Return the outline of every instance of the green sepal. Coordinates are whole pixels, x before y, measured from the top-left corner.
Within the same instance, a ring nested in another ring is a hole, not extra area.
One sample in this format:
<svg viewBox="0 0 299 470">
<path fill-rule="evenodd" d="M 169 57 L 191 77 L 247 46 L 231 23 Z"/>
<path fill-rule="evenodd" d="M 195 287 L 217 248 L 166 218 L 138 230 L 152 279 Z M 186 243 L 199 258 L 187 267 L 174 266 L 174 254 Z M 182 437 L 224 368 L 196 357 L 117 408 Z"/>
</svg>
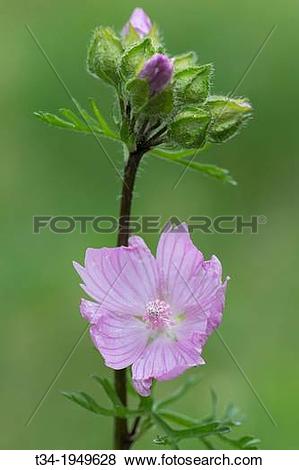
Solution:
<svg viewBox="0 0 299 470">
<path fill-rule="evenodd" d="M 141 42 L 132 46 L 132 47 L 125 51 L 122 57 L 120 70 L 122 76 L 126 81 L 132 78 L 135 78 L 142 69 L 145 61 L 149 59 L 155 52 L 151 39 L 147 37 Z"/>
<path fill-rule="evenodd" d="M 123 119 L 120 129 L 120 136 L 123 143 L 125 143 L 129 152 L 134 151 L 136 148 L 136 143 L 135 136 L 130 124 L 127 119 Z"/>
<path fill-rule="evenodd" d="M 199 148 L 203 146 L 206 140 L 207 130 L 211 119 L 209 112 L 199 108 L 194 108 L 182 112 L 176 115 L 170 126 L 170 138 L 175 142 L 185 148 Z"/>
<path fill-rule="evenodd" d="M 174 60 L 174 72 L 175 74 L 185 70 L 185 69 L 193 66 L 196 65 L 197 61 L 197 54 L 194 52 L 188 52 L 190 53 L 183 54 L 175 57 Z"/>
<path fill-rule="evenodd" d="M 223 143 L 234 137 L 244 125 L 252 115 L 252 107 L 246 98 L 240 99 L 235 99 L 219 96 L 213 96 L 207 101 L 206 106 L 211 114 L 212 120 L 208 134 L 208 141 L 216 143 Z"/>
<path fill-rule="evenodd" d="M 148 82 L 145 80 L 137 78 L 134 78 L 127 83 L 126 87 L 129 97 L 133 112 L 138 113 L 142 107 L 146 105 L 149 99 L 150 91 Z"/>
<path fill-rule="evenodd" d="M 206 64 L 207 65 L 189 67 L 183 70 L 176 74 L 175 79 L 175 94 L 177 99 L 179 103 L 190 104 L 200 104 L 206 101 L 208 97 L 210 90 L 211 80 L 213 72 L 213 66 L 210 64 Z"/>
<path fill-rule="evenodd" d="M 123 47 L 121 41 L 111 28 L 101 26 L 96 29 L 94 33 L 88 50 L 87 67 L 88 71 L 93 75 L 104 80 L 106 82 L 114 86 L 118 86 L 119 82 L 119 74 L 118 72 L 123 51 Z"/>
<path fill-rule="evenodd" d="M 170 84 L 169 86 L 159 93 L 153 96 L 149 101 L 144 111 L 147 114 L 152 115 L 163 116 L 168 115 L 173 112 L 174 104 L 174 99 L 173 88 Z"/>
<path fill-rule="evenodd" d="M 124 36 L 123 40 L 123 44 L 125 48 L 129 48 L 133 45 L 141 41 L 140 36 L 130 22 L 129 26 L 129 30 L 128 33 Z"/>
<path fill-rule="evenodd" d="M 157 52 L 161 52 L 161 53 L 165 52 L 165 49 L 162 43 L 162 40 L 158 26 L 155 24 L 153 24 L 152 28 L 149 34 L 149 38 L 151 38 L 153 46 L 155 47 L 156 51 Z"/>
</svg>

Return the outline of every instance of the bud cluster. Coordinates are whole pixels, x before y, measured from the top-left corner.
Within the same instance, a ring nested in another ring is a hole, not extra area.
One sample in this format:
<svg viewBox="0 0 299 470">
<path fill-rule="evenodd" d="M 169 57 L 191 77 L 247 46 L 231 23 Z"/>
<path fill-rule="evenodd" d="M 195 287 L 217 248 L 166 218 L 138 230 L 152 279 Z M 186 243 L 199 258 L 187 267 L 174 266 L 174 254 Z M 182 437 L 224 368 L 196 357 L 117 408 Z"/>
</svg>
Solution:
<svg viewBox="0 0 299 470">
<path fill-rule="evenodd" d="M 208 142 L 219 143 L 225 142 L 236 135 L 240 129 L 251 116 L 252 108 L 247 99 L 238 99 L 211 95 L 211 83 L 213 75 L 213 66 L 209 64 L 203 65 L 199 64 L 195 53 L 189 53 L 174 57 L 169 57 L 162 42 L 158 29 L 142 9 L 136 8 L 119 36 L 111 28 L 99 26 L 94 32 L 89 49 L 87 65 L 89 72 L 115 88 L 117 93 L 121 116 L 120 133 L 122 139 L 131 152 L 140 148 L 145 151 L 160 145 L 175 148 L 199 149 Z"/>
</svg>

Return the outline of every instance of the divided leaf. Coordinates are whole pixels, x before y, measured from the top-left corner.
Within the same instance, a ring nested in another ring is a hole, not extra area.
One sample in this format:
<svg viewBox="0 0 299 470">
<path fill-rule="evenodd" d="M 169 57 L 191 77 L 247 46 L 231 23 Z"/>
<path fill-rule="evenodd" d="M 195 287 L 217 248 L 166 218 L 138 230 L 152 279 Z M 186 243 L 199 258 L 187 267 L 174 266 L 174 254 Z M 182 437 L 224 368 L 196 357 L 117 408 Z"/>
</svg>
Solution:
<svg viewBox="0 0 299 470">
<path fill-rule="evenodd" d="M 51 113 L 39 111 L 40 112 L 34 112 L 34 116 L 38 117 L 37 118 L 51 126 L 72 130 L 76 130 L 76 127 L 73 122 L 67 121 L 63 119 L 58 116 Z"/>
<path fill-rule="evenodd" d="M 96 402 L 91 396 L 84 392 L 62 392 L 63 396 L 64 396 L 71 401 L 72 401 L 78 405 L 96 414 L 98 414 L 106 416 L 116 416 L 116 414 L 114 410 L 110 410 L 103 407 L 99 406 Z"/>
<path fill-rule="evenodd" d="M 212 164 L 206 164 L 191 160 L 187 160 L 183 158 L 172 157 L 171 154 L 154 151 L 155 152 L 150 152 L 155 156 L 169 161 L 183 166 L 187 168 L 187 170 L 191 169 L 202 173 L 208 176 L 233 185 L 237 185 L 236 181 L 233 178 L 230 174 L 228 170 L 224 169 Z M 196 155 L 197 151 L 194 151 L 194 155 Z"/>
<path fill-rule="evenodd" d="M 74 98 L 73 101 L 77 109 L 78 114 L 74 113 L 72 110 L 64 108 L 60 109 L 59 111 L 63 118 L 54 114 L 40 111 L 33 114 L 42 121 L 51 126 L 83 133 L 88 134 L 99 134 L 108 138 L 119 141 L 120 139 L 119 135 L 114 132 L 102 115 L 96 103 L 93 99 L 89 99 L 94 116 L 90 115 L 87 111 L 83 109 L 77 101 Z"/>
</svg>

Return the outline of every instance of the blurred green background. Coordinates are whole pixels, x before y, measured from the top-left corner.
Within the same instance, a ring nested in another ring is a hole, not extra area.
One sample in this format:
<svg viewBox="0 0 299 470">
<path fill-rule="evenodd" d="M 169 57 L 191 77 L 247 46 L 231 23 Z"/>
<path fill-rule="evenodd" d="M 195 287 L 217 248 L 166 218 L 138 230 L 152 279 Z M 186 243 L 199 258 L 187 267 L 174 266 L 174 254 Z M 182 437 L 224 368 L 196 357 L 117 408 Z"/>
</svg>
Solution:
<svg viewBox="0 0 299 470">
<path fill-rule="evenodd" d="M 91 231 L 87 234 L 55 235 L 46 230 L 39 235 L 32 235 L 32 216 L 39 214 L 95 214 L 118 215 L 120 181 L 94 139 L 49 128 L 33 118 L 33 112 L 40 109 L 54 112 L 61 106 L 70 107 L 69 98 L 27 32 L 25 23 L 31 27 L 76 98 L 86 107 L 88 96 L 96 97 L 109 118 L 112 100 L 111 91 L 86 74 L 84 64 L 87 44 L 92 30 L 98 24 L 113 25 L 119 30 L 135 6 L 135 1 L 63 0 L 39 1 L 1 0 L 1 74 L 1 256 L 0 399 L 1 425 L 0 448 L 50 448 L 90 449 L 111 447 L 112 421 L 88 413 L 64 399 L 60 394 L 61 390 L 86 390 L 103 402 L 106 398 L 88 376 L 92 373 L 110 375 L 86 334 L 28 428 L 25 423 L 85 327 L 78 311 L 80 296 L 79 280 L 71 265 L 72 259 L 82 261 L 86 247 L 114 246 L 115 235 L 97 235 Z M 144 7 L 163 29 L 169 51 L 173 54 L 196 49 L 202 62 L 214 62 L 216 67 L 215 92 L 228 94 L 240 79 L 274 24 L 279 25 L 236 93 L 250 98 L 255 108 L 255 118 L 239 137 L 224 146 L 213 147 L 202 159 L 230 169 L 240 185 L 236 187 L 221 184 L 191 172 L 186 175 L 176 190 L 171 190 L 181 171 L 180 167 L 148 157 L 138 180 L 134 214 L 161 214 L 165 220 L 173 214 L 184 219 L 191 215 L 264 214 L 269 219 L 257 235 L 205 235 L 195 232 L 194 240 L 207 256 L 216 253 L 223 262 L 225 273 L 232 275 L 221 333 L 279 425 L 274 427 L 215 334 L 210 340 L 204 355 L 208 365 L 198 370 L 204 380 L 177 406 L 178 410 L 200 416 L 209 412 L 211 386 L 218 393 L 221 409 L 232 400 L 248 417 L 242 432 L 257 434 L 262 440 L 262 449 L 298 449 L 299 391 L 298 358 L 298 141 L 298 2 L 289 0 L 274 3 L 270 1 L 204 0 L 139 0 L 138 6 Z M 103 142 L 119 169 L 122 165 L 122 150 L 115 144 Z M 159 396 L 166 396 L 183 378 L 157 386 Z M 138 444 L 139 448 L 153 448 L 150 434 Z M 154 250 L 159 236 L 145 235 L 146 240 Z M 186 447 L 196 448 L 197 442 L 188 441 Z"/>
</svg>

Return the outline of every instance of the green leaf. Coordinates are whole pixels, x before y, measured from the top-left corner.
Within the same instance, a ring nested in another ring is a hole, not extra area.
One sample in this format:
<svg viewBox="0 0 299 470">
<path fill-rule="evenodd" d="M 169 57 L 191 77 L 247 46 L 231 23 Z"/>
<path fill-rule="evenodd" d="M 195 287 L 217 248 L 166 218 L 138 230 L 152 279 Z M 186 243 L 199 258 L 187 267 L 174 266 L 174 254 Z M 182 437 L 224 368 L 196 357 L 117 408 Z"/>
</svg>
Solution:
<svg viewBox="0 0 299 470">
<path fill-rule="evenodd" d="M 125 407 L 115 406 L 114 409 L 108 409 L 101 406 L 94 400 L 91 396 L 84 392 L 62 392 L 63 395 L 70 400 L 84 408 L 96 414 L 107 416 L 111 416 L 123 418 L 128 417 L 136 417 L 142 415 L 141 410 L 131 410 Z"/>
<path fill-rule="evenodd" d="M 154 444 L 162 446 L 165 446 L 170 444 L 170 441 L 168 437 L 166 436 L 161 435 L 157 435 L 155 439 L 153 441 Z"/>
<path fill-rule="evenodd" d="M 150 91 L 148 81 L 137 78 L 134 78 L 127 83 L 126 87 L 129 97 L 133 111 L 133 112 L 137 113 L 145 106 L 149 99 Z"/>
<path fill-rule="evenodd" d="M 159 415 L 165 419 L 172 422 L 177 425 L 189 427 L 198 424 L 198 420 L 189 417 L 173 411 L 161 409 L 159 407 Z"/>
<path fill-rule="evenodd" d="M 175 432 L 158 414 L 154 413 L 152 415 L 154 421 L 159 428 L 164 432 L 165 432 L 169 442 L 173 447 L 175 449 L 179 449 L 178 445 L 177 444 L 177 440 Z"/>
<path fill-rule="evenodd" d="M 152 411 L 153 406 L 154 402 L 152 397 L 140 397 L 139 395 L 140 401 L 140 408 L 148 413 Z"/>
<path fill-rule="evenodd" d="M 116 414 L 114 410 L 110 410 L 102 407 L 98 405 L 94 399 L 86 393 L 84 392 L 62 392 L 62 393 L 66 398 L 80 406 L 96 414 L 98 414 L 106 416 L 116 416 Z"/>
<path fill-rule="evenodd" d="M 42 112 L 35 112 L 34 115 L 44 122 L 52 126 L 66 129 L 87 134 L 99 134 L 114 140 L 120 141 L 120 136 L 111 129 L 101 114 L 94 100 L 90 100 L 92 109 L 94 113 L 95 118 L 82 108 L 80 104 L 74 99 L 72 100 L 77 109 L 78 115 L 69 109 L 63 108 L 59 110 L 59 111 L 65 119 L 50 113 Z"/>
<path fill-rule="evenodd" d="M 147 37 L 141 42 L 132 46 L 131 48 L 125 51 L 122 57 L 121 64 L 121 74 L 125 80 L 128 80 L 136 77 L 143 67 L 145 61 L 149 59 L 155 52 L 151 39 Z"/>
<path fill-rule="evenodd" d="M 100 111 L 94 99 L 91 98 L 90 101 L 92 109 L 99 125 L 103 132 L 106 137 L 109 137 L 115 140 L 120 140 L 119 136 L 112 130 Z"/>
<path fill-rule="evenodd" d="M 38 111 L 40 112 L 34 112 L 34 114 L 37 118 L 51 126 L 67 129 L 72 130 L 77 130 L 76 127 L 73 122 L 70 122 L 63 119 L 53 114 L 46 112 Z"/>
<path fill-rule="evenodd" d="M 72 111 L 69 109 L 63 108 L 59 110 L 60 113 L 72 123 L 73 123 L 76 128 L 76 129 L 81 130 L 85 132 L 88 131 L 88 127 L 85 122 L 81 119 Z"/>
<path fill-rule="evenodd" d="M 230 426 L 225 425 L 218 421 L 206 424 L 199 424 L 190 426 L 190 420 L 187 425 L 189 428 L 185 429 L 176 430 L 170 427 L 165 420 L 161 417 L 161 413 L 153 413 L 152 415 L 155 422 L 166 435 L 168 438 L 172 446 L 177 445 L 177 443 L 183 440 L 191 438 L 197 438 L 201 439 L 213 435 L 221 435 L 225 433 L 230 432 Z"/>
<path fill-rule="evenodd" d="M 188 52 L 190 53 L 183 54 L 175 57 L 174 60 L 174 70 L 175 74 L 195 65 L 197 61 L 197 54 L 194 52 Z"/>
<path fill-rule="evenodd" d="M 169 86 L 161 92 L 153 96 L 149 101 L 147 105 L 144 110 L 144 112 L 150 115 L 163 116 L 170 114 L 173 110 L 174 104 L 174 99 L 173 90 L 172 86 Z"/>
<path fill-rule="evenodd" d="M 118 71 L 123 51 L 123 47 L 120 40 L 111 28 L 101 26 L 96 29 L 93 35 L 88 52 L 87 67 L 89 72 L 97 77 L 114 86 L 118 86 L 119 82 L 119 76 Z"/>
<path fill-rule="evenodd" d="M 186 394 L 189 390 L 193 388 L 201 381 L 201 377 L 197 377 L 193 376 L 195 377 L 190 377 L 183 383 L 181 387 L 174 391 L 170 396 L 165 399 L 160 401 L 155 405 L 155 409 L 157 410 L 161 410 L 163 408 L 167 407 L 171 404 L 175 402 Z"/>
<path fill-rule="evenodd" d="M 151 150 L 151 153 L 156 156 L 159 157 L 163 158 L 163 157 L 171 159 L 180 159 L 193 156 L 199 151 L 197 149 L 197 151 L 193 149 L 187 150 L 169 150 L 161 147 L 153 150 Z M 203 148 L 199 150 L 201 151 L 200 152 L 204 150 L 204 148 Z"/>
<path fill-rule="evenodd" d="M 208 141 L 216 143 L 222 143 L 227 141 L 234 137 L 246 123 L 252 115 L 252 107 L 247 99 L 235 99 L 219 96 L 214 96 L 209 98 L 208 102 L 205 105 L 211 114 L 212 120 L 208 135 Z"/>
<path fill-rule="evenodd" d="M 209 440 L 205 438 L 202 438 L 201 440 L 202 442 L 208 450 L 215 450 L 215 447 L 211 444 Z"/>
<path fill-rule="evenodd" d="M 181 159 L 173 158 L 168 154 L 163 155 L 151 152 L 154 155 L 158 157 L 184 166 L 188 169 L 191 169 L 202 173 L 206 175 L 224 182 L 229 183 L 233 185 L 237 185 L 236 181 L 233 179 L 228 170 L 224 169 L 212 164 L 205 164 L 193 161 Z"/>
<path fill-rule="evenodd" d="M 253 436 L 245 436 L 239 439 L 233 439 L 226 436 L 219 436 L 221 440 L 227 443 L 231 446 L 236 449 L 245 450 L 257 450 L 260 443 L 260 439 L 256 438 Z"/>
<path fill-rule="evenodd" d="M 230 432 L 230 426 L 224 425 L 220 422 L 215 422 L 213 423 L 206 424 L 194 426 L 187 429 L 179 430 L 174 431 L 176 439 L 180 440 L 192 438 L 201 438 L 213 435 L 223 434 L 229 432 Z"/>
<path fill-rule="evenodd" d="M 205 110 L 198 108 L 190 109 L 177 114 L 175 118 L 170 125 L 170 138 L 175 142 L 185 148 L 200 148 L 206 141 L 207 130 L 210 123 L 210 114 Z"/>
<path fill-rule="evenodd" d="M 114 388 L 111 384 L 108 379 L 106 379 L 93 375 L 92 377 L 97 383 L 101 385 L 110 400 L 115 408 L 121 409 L 125 408 L 121 401 L 120 400 Z"/>
<path fill-rule="evenodd" d="M 237 407 L 234 406 L 236 405 L 231 404 L 227 407 L 223 421 L 233 426 L 240 426 L 242 422 L 242 421 L 239 416 L 239 411 Z"/>
<path fill-rule="evenodd" d="M 80 120 L 82 120 L 87 128 L 87 130 L 90 128 L 94 128 L 96 129 L 98 127 L 97 122 L 80 104 L 75 98 L 72 98 L 72 100 L 75 106 L 80 118 Z"/>
<path fill-rule="evenodd" d="M 211 79 L 213 71 L 213 67 L 212 64 L 209 64 L 200 66 L 190 67 L 181 71 L 175 75 L 175 82 L 174 86 L 176 99 L 180 102 L 184 104 L 200 104 L 206 101 L 209 95 Z"/>
</svg>

